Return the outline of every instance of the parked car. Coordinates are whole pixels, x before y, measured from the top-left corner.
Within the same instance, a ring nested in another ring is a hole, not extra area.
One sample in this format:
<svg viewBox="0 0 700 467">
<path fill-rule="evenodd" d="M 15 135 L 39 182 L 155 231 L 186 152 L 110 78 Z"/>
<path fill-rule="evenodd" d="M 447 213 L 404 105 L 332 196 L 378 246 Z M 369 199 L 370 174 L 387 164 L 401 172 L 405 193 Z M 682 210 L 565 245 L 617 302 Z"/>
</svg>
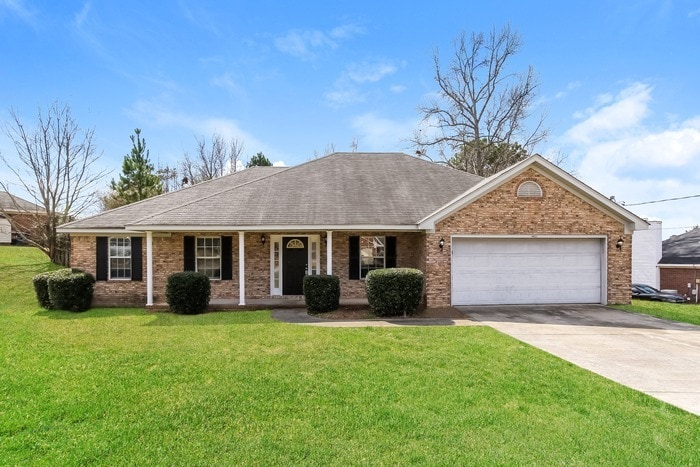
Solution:
<svg viewBox="0 0 700 467">
<path fill-rule="evenodd" d="M 663 292 L 651 286 L 644 284 L 632 284 L 632 298 L 675 303 L 683 303 L 687 302 L 685 297 L 676 293 L 671 293 Z"/>
</svg>

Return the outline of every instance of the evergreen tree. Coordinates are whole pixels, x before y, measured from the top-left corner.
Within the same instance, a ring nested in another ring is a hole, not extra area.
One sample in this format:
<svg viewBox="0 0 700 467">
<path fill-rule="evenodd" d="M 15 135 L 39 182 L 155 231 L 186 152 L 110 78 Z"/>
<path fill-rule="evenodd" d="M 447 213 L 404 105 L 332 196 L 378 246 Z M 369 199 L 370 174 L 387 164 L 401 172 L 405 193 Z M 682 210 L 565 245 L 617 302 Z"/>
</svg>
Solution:
<svg viewBox="0 0 700 467">
<path fill-rule="evenodd" d="M 258 152 L 257 154 L 250 159 L 246 166 L 248 168 L 256 166 L 271 166 L 273 165 L 270 161 L 262 152 Z"/>
<path fill-rule="evenodd" d="M 136 128 L 130 138 L 133 146 L 130 153 L 124 157 L 121 174 L 118 182 L 111 180 L 111 193 L 102 199 L 105 208 L 112 208 L 125 205 L 164 193 L 162 182 L 149 158 L 149 152 L 146 148 L 146 141 L 140 137 L 141 130 Z"/>
</svg>

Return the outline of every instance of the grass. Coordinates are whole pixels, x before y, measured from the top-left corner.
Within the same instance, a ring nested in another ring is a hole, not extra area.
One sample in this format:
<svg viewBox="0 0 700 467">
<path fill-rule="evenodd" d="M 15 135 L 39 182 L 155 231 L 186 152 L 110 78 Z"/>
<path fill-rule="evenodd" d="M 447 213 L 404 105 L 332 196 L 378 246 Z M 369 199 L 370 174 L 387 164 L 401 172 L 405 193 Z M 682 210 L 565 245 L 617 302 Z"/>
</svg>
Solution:
<svg viewBox="0 0 700 467">
<path fill-rule="evenodd" d="M 265 312 L 236 312 L 186 316 L 132 309 L 95 309 L 79 314 L 38 309 L 31 288 L 31 275 L 52 268 L 37 251 L 24 248 L 0 247 L 0 465 L 234 465 L 367 465 L 541 464 L 594 465 L 691 465 L 700 463 L 700 418 L 581 369 L 485 327 L 319 328 L 278 323 Z"/>
<path fill-rule="evenodd" d="M 700 325 L 700 305 L 692 303 L 683 304 L 669 303 L 634 299 L 631 305 L 620 305 L 614 307 L 622 310 L 645 314 L 664 319 L 698 325 Z"/>
</svg>

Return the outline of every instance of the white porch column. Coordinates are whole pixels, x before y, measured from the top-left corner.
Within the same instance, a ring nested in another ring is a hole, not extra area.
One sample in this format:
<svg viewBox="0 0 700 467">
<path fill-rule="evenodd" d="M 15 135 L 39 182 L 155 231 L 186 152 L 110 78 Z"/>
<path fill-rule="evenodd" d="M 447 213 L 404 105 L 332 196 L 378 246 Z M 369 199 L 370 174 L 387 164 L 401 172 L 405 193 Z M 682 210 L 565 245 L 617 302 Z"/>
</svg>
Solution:
<svg viewBox="0 0 700 467">
<path fill-rule="evenodd" d="M 327 258 L 326 275 L 332 275 L 332 231 L 327 231 L 326 244 L 326 252 Z"/>
<path fill-rule="evenodd" d="M 239 230 L 239 305 L 244 307 L 245 303 L 245 259 L 244 248 L 245 242 L 244 238 L 245 232 Z"/>
<path fill-rule="evenodd" d="M 147 279 L 147 306 L 153 306 L 153 239 L 153 235 L 152 231 L 146 231 L 146 246 L 147 250 L 146 255 Z"/>
</svg>

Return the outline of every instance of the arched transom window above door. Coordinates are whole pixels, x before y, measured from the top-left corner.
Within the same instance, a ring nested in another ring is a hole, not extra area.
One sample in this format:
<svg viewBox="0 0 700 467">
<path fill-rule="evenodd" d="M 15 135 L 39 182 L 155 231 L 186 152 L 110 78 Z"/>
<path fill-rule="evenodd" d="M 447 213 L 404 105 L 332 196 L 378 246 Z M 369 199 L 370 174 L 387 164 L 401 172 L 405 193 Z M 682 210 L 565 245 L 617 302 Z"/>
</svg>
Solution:
<svg viewBox="0 0 700 467">
<path fill-rule="evenodd" d="M 301 240 L 294 238 L 296 239 L 293 239 L 289 240 L 286 246 L 287 249 L 302 249 L 304 248 L 304 244 Z"/>
</svg>

